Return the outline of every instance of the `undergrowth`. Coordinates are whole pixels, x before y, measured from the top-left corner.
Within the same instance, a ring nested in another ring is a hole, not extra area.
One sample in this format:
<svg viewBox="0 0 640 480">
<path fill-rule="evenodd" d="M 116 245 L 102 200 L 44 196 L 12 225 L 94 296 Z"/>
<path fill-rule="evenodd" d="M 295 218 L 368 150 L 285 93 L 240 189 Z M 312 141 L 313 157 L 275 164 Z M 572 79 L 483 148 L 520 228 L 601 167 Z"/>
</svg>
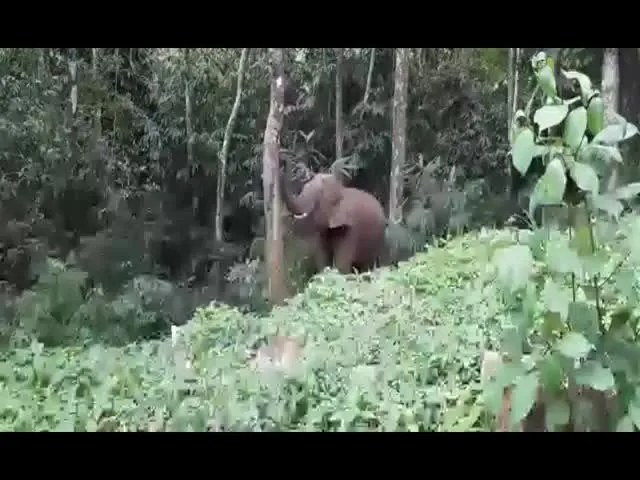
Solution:
<svg viewBox="0 0 640 480">
<path fill-rule="evenodd" d="M 61 430 L 73 431 L 122 430 L 202 431 L 207 430 L 266 431 L 292 430 L 353 431 L 403 431 L 484 430 L 490 428 L 479 399 L 479 351 L 499 344 L 500 308 L 493 286 L 484 279 L 496 242 L 510 241 L 510 234 L 486 231 L 462 237 L 418 255 L 394 269 L 381 269 L 370 275 L 342 276 L 328 270 L 315 278 L 304 292 L 262 318 L 217 303 L 198 310 L 193 320 L 180 329 L 178 338 L 138 343 L 121 348 L 97 346 L 89 348 L 45 348 L 38 343 L 3 354 L 0 364 L 0 429 L 14 431 Z M 306 339 L 305 358 L 298 370 L 287 376 L 258 374 L 247 366 L 247 348 L 263 337 L 277 333 Z"/>
</svg>

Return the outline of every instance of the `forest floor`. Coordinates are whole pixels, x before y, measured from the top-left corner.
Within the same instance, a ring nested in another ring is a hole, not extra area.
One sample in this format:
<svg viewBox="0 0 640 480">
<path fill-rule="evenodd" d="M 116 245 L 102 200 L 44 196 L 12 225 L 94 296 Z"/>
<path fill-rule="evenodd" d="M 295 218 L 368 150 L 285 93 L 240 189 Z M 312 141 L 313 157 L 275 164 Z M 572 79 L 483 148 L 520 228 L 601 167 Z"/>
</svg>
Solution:
<svg viewBox="0 0 640 480">
<path fill-rule="evenodd" d="M 343 276 L 329 270 L 315 277 L 306 290 L 263 317 L 243 314 L 231 307 L 215 303 L 199 309 L 192 320 L 165 340 L 133 344 L 122 348 L 95 346 L 88 348 L 45 348 L 35 342 L 28 349 L 15 349 L 0 357 L 1 406 L 0 431 L 57 431 L 134 430 L 200 431 L 208 430 L 387 431 L 464 431 L 489 429 L 480 394 L 480 359 L 483 349 L 496 346 L 503 310 L 492 280 L 491 251 L 511 238 L 511 232 L 481 231 L 459 237 L 423 252 L 394 268 L 382 268 L 370 274 Z M 287 335 L 305 342 L 304 358 L 289 375 L 256 372 L 249 365 L 247 349 L 274 334 Z"/>
</svg>

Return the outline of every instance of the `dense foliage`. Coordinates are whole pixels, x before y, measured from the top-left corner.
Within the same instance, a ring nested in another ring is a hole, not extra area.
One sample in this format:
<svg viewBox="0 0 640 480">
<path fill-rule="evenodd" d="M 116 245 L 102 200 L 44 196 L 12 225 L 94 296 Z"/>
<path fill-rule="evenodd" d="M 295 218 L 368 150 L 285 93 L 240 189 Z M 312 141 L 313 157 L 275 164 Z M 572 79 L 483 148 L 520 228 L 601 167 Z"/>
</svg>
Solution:
<svg viewBox="0 0 640 480">
<path fill-rule="evenodd" d="M 487 428 L 475 399 L 479 390 L 479 349 L 484 345 L 497 345 L 499 303 L 491 292 L 485 292 L 481 273 L 490 261 L 492 242 L 505 235 L 498 232 L 484 232 L 461 238 L 417 256 L 397 269 L 384 269 L 367 276 L 342 276 L 330 271 L 316 277 L 305 291 L 265 317 L 243 314 L 235 308 L 217 304 L 199 309 L 193 320 L 181 328 L 174 347 L 170 339 L 140 343 L 121 348 L 94 346 L 90 348 L 45 348 L 37 342 L 3 355 L 0 378 L 3 393 L 1 430 L 224 430 L 316 430 L 339 431 L 369 430 L 384 431 L 463 430 Z M 263 376 L 248 367 L 246 349 L 258 339 L 276 332 L 306 337 L 307 353 L 300 370 L 287 377 L 275 374 Z"/>
<path fill-rule="evenodd" d="M 299 293 L 277 308 L 267 302 L 266 229 L 262 154 L 270 97 L 268 49 L 0 49 L 0 382 L 3 399 L 0 430 L 199 430 L 450 431 L 494 430 L 506 411 L 506 429 L 523 428 L 542 408 L 542 425 L 548 430 L 593 430 L 602 412 L 584 400 L 595 391 L 609 406 L 603 429 L 640 430 L 637 363 L 638 233 L 637 201 L 639 186 L 636 84 L 640 71 L 637 49 L 618 49 L 619 115 L 607 113 L 603 49 L 547 49 L 549 56 L 532 49 L 402 49 L 407 66 L 405 158 L 395 172 L 398 133 L 393 129 L 395 49 L 283 49 L 286 74 L 284 127 L 279 134 L 280 158 L 301 182 L 312 172 L 339 170 L 348 184 L 372 192 L 390 213 L 390 185 L 401 185 L 387 231 L 392 260 L 400 265 L 357 276 L 341 276 L 329 270 L 313 277 L 308 248 L 283 214 L 285 254 L 282 267 L 288 290 Z M 247 350 L 279 334 L 304 342 L 304 357 L 289 374 L 254 372 Z M 480 379 L 484 351 L 501 360 L 493 380 Z M 342 159 L 336 140 L 342 123 Z"/>
</svg>

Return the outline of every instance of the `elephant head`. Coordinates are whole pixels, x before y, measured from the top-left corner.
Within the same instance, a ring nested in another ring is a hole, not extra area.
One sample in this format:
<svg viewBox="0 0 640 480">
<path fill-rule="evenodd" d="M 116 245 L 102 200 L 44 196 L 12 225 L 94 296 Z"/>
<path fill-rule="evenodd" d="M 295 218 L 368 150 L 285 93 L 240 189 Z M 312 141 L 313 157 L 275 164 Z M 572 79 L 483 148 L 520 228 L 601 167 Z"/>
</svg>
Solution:
<svg viewBox="0 0 640 480">
<path fill-rule="evenodd" d="M 309 181 L 305 184 L 299 195 L 292 194 L 285 178 L 281 178 L 280 184 L 283 201 L 292 214 L 297 223 L 315 231 L 339 227 L 348 224 L 348 220 L 344 206 L 341 202 L 345 188 L 334 175 L 326 173 L 318 173 Z"/>
</svg>

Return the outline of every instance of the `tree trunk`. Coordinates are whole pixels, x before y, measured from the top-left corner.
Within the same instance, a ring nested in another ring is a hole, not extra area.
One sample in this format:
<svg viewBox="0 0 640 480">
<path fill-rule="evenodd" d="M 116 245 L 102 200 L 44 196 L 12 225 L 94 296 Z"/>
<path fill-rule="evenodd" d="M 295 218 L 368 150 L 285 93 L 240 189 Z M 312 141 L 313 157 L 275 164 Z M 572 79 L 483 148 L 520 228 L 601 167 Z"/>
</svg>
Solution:
<svg viewBox="0 0 640 480">
<path fill-rule="evenodd" d="M 335 99 L 336 103 L 335 114 L 335 159 L 337 160 L 343 158 L 343 143 L 344 133 L 342 108 L 343 104 L 342 77 L 343 52 L 341 48 L 337 48 L 336 51 L 336 61 L 335 84 Z"/>
<path fill-rule="evenodd" d="M 245 65 L 247 60 L 248 48 L 243 48 L 238 66 L 237 75 L 236 95 L 232 109 L 226 127 L 222 146 L 219 157 L 219 162 L 217 182 L 216 212 L 215 215 L 215 235 L 216 241 L 221 243 L 223 240 L 223 231 L 222 224 L 223 216 L 224 192 L 226 184 L 226 169 L 228 154 L 230 146 L 230 140 L 238 113 L 241 99 Z"/>
<path fill-rule="evenodd" d="M 99 102 L 96 106 L 94 120 L 94 131 L 95 141 L 99 140 L 102 134 L 101 130 L 102 114 L 101 104 Z M 97 84 L 99 80 L 98 62 L 99 62 L 99 48 L 92 48 L 92 67 L 93 81 Z"/>
<path fill-rule="evenodd" d="M 184 83 L 185 119 L 187 166 L 190 172 L 194 165 L 193 142 L 192 107 L 191 89 L 190 48 L 184 48 L 184 62 L 185 62 L 183 75 Z M 192 210 L 195 217 L 198 208 L 199 198 L 197 195 L 193 195 L 192 200 Z M 191 177 L 189 176 L 184 178 L 187 179 Z"/>
<path fill-rule="evenodd" d="M 602 70 L 602 96 L 605 106 L 605 112 L 607 123 L 615 122 L 616 114 L 619 108 L 619 88 L 620 82 L 619 73 L 618 52 L 618 48 L 605 48 L 604 52 Z"/>
<path fill-rule="evenodd" d="M 280 177 L 279 172 L 280 134 L 282 128 L 284 104 L 284 88 L 286 81 L 283 65 L 283 50 L 279 48 L 269 48 L 270 60 L 271 88 L 270 95 L 270 107 L 265 129 L 263 149 L 263 190 L 266 234 L 265 243 L 268 274 L 268 293 L 270 300 L 274 303 L 278 303 L 288 296 L 284 277 L 283 266 L 284 255 L 280 216 L 281 210 L 279 190 Z"/>
<path fill-rule="evenodd" d="M 406 156 L 406 129 L 407 121 L 406 117 L 408 84 L 408 73 L 407 48 L 397 48 L 395 54 L 394 96 L 393 101 L 392 134 L 392 156 L 390 181 L 389 220 L 394 223 L 399 223 L 402 219 L 403 191 L 403 172 Z"/>
<path fill-rule="evenodd" d="M 371 49 L 369 66 L 367 76 L 363 101 L 363 105 L 365 108 L 368 103 L 371 90 L 373 73 L 375 64 L 375 60 L 376 48 Z"/>
<path fill-rule="evenodd" d="M 70 89 L 70 105 L 68 121 L 69 131 L 69 143 L 71 162 L 73 168 L 80 164 L 78 145 L 78 131 L 76 123 L 76 119 L 78 103 L 78 92 L 77 71 L 78 65 L 75 48 L 70 48 L 68 54 L 68 65 Z"/>
</svg>

